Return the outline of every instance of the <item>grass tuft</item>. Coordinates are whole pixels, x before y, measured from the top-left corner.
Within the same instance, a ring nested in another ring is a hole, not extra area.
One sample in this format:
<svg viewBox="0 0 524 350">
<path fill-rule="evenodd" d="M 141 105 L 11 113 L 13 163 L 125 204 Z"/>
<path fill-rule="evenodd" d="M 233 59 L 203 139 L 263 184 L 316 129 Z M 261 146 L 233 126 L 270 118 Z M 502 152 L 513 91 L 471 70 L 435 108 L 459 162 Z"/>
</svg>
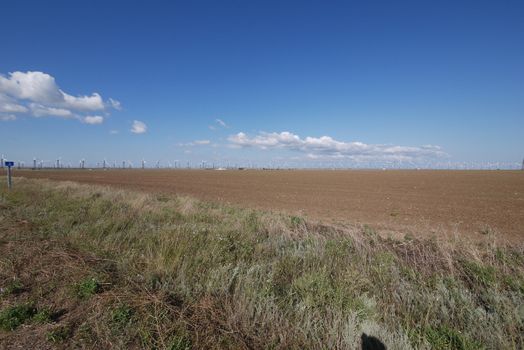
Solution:
<svg viewBox="0 0 524 350">
<path fill-rule="evenodd" d="M 121 304 L 123 305 L 118 305 L 112 312 L 111 317 L 111 321 L 114 327 L 118 329 L 122 329 L 124 328 L 131 323 L 132 318 L 134 313 L 134 310 L 126 304 Z"/>
<path fill-rule="evenodd" d="M 67 326 L 59 326 L 50 331 L 46 333 L 46 339 L 50 342 L 55 343 L 59 343 L 63 342 L 68 339 L 71 335 L 71 329 Z"/>
<path fill-rule="evenodd" d="M 6 287 L 0 289 L 0 295 L 6 296 L 7 295 L 18 294 L 24 291 L 24 287 L 22 283 L 19 279 L 12 279 L 6 286 Z"/>
<path fill-rule="evenodd" d="M 43 324 L 50 323 L 52 320 L 53 313 L 47 308 L 42 308 L 44 309 L 39 310 L 32 318 L 33 321 L 39 324 Z"/>
<path fill-rule="evenodd" d="M 75 294 L 81 299 L 85 299 L 90 297 L 100 292 L 101 290 L 101 284 L 95 277 L 89 277 L 85 279 L 74 285 Z"/>
<path fill-rule="evenodd" d="M 0 329 L 8 331 L 12 331 L 27 321 L 28 321 L 36 314 L 36 310 L 34 306 L 30 304 L 21 304 L 9 307 L 8 307 L 0 312 Z"/>
</svg>

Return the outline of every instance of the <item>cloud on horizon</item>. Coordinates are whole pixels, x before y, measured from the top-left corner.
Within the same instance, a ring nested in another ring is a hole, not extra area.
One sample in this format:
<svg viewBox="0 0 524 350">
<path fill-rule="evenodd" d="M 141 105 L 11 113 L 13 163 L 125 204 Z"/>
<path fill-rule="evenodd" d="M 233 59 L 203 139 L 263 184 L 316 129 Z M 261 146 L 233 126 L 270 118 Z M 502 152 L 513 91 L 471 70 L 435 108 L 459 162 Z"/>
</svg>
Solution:
<svg viewBox="0 0 524 350">
<path fill-rule="evenodd" d="M 315 137 L 307 137 L 303 138 L 290 132 L 285 131 L 280 133 L 274 132 L 270 133 L 262 132 L 254 136 L 249 136 L 242 132 L 229 136 L 228 140 L 233 147 L 246 148 L 257 148 L 265 150 L 274 149 L 282 149 L 300 152 L 305 154 L 308 159 L 314 160 L 345 159 L 360 162 L 378 162 L 401 161 L 409 162 L 440 158 L 448 156 L 441 147 L 432 145 L 426 145 L 418 147 L 376 144 L 367 144 L 360 142 L 345 142 L 336 140 L 329 136 Z"/>
<path fill-rule="evenodd" d="M 71 95 L 63 91 L 56 83 L 55 78 L 50 75 L 43 72 L 35 71 L 22 72 L 17 71 L 15 72 L 10 72 L 7 77 L 0 73 L 0 116 L 20 114 L 30 115 L 34 117 L 55 117 L 67 119 L 76 119 L 87 124 L 100 124 L 104 122 L 104 117 L 98 116 L 92 117 L 87 113 L 99 112 L 103 112 L 107 113 L 110 109 L 119 110 L 122 108 L 120 102 L 110 98 L 105 102 L 99 93 L 94 92 L 90 95 L 76 96 Z"/>
</svg>

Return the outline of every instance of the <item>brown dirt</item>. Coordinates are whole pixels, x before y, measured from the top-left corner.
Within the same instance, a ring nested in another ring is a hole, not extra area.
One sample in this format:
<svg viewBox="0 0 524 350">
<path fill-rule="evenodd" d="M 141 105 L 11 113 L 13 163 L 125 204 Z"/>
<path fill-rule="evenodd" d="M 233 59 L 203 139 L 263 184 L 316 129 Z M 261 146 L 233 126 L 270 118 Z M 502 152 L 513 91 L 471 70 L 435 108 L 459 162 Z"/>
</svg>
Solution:
<svg viewBox="0 0 524 350">
<path fill-rule="evenodd" d="M 43 171 L 15 170 L 15 175 L 31 178 L 46 178 L 56 180 L 70 180 L 84 183 L 109 185 L 118 187 L 163 193 L 187 194 L 206 200 L 223 201 L 239 205 L 303 215 L 326 222 L 341 222 L 367 224 L 380 229 L 413 234 L 466 234 L 475 237 L 490 230 L 500 237 L 513 241 L 521 241 L 524 236 L 524 172 L 518 171 L 356 171 L 301 170 L 285 171 L 138 170 L 77 170 Z"/>
</svg>

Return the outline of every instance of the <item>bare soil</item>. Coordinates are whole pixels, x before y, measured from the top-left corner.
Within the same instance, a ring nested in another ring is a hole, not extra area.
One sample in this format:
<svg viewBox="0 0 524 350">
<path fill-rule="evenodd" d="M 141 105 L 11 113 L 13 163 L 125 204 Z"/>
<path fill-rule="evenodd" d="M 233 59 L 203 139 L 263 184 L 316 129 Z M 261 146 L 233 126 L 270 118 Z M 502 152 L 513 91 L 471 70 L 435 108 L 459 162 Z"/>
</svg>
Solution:
<svg viewBox="0 0 524 350">
<path fill-rule="evenodd" d="M 185 194 L 206 200 L 227 202 L 232 204 L 274 211 L 282 211 L 294 215 L 302 215 L 328 223 L 351 223 L 366 224 L 379 229 L 418 235 L 464 234 L 479 237 L 489 232 L 513 242 L 521 241 L 524 237 L 524 171 L 476 171 L 356 170 L 333 171 L 327 170 L 234 171 L 190 170 L 137 170 L 45 170 L 41 171 L 15 170 L 15 176 L 75 181 L 82 183 L 109 185 L 124 188 L 170 194 Z"/>
</svg>

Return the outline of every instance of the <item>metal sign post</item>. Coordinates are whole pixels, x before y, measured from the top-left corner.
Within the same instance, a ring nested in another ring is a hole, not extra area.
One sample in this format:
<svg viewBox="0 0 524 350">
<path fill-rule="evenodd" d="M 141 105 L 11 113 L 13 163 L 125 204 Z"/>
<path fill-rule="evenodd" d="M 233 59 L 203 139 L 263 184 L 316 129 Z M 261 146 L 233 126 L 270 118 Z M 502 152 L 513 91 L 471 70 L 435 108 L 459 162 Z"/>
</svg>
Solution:
<svg viewBox="0 0 524 350">
<path fill-rule="evenodd" d="M 12 189 L 11 169 L 11 167 L 15 166 L 13 161 L 5 161 L 5 165 L 7 168 L 7 177 L 8 189 Z"/>
</svg>

